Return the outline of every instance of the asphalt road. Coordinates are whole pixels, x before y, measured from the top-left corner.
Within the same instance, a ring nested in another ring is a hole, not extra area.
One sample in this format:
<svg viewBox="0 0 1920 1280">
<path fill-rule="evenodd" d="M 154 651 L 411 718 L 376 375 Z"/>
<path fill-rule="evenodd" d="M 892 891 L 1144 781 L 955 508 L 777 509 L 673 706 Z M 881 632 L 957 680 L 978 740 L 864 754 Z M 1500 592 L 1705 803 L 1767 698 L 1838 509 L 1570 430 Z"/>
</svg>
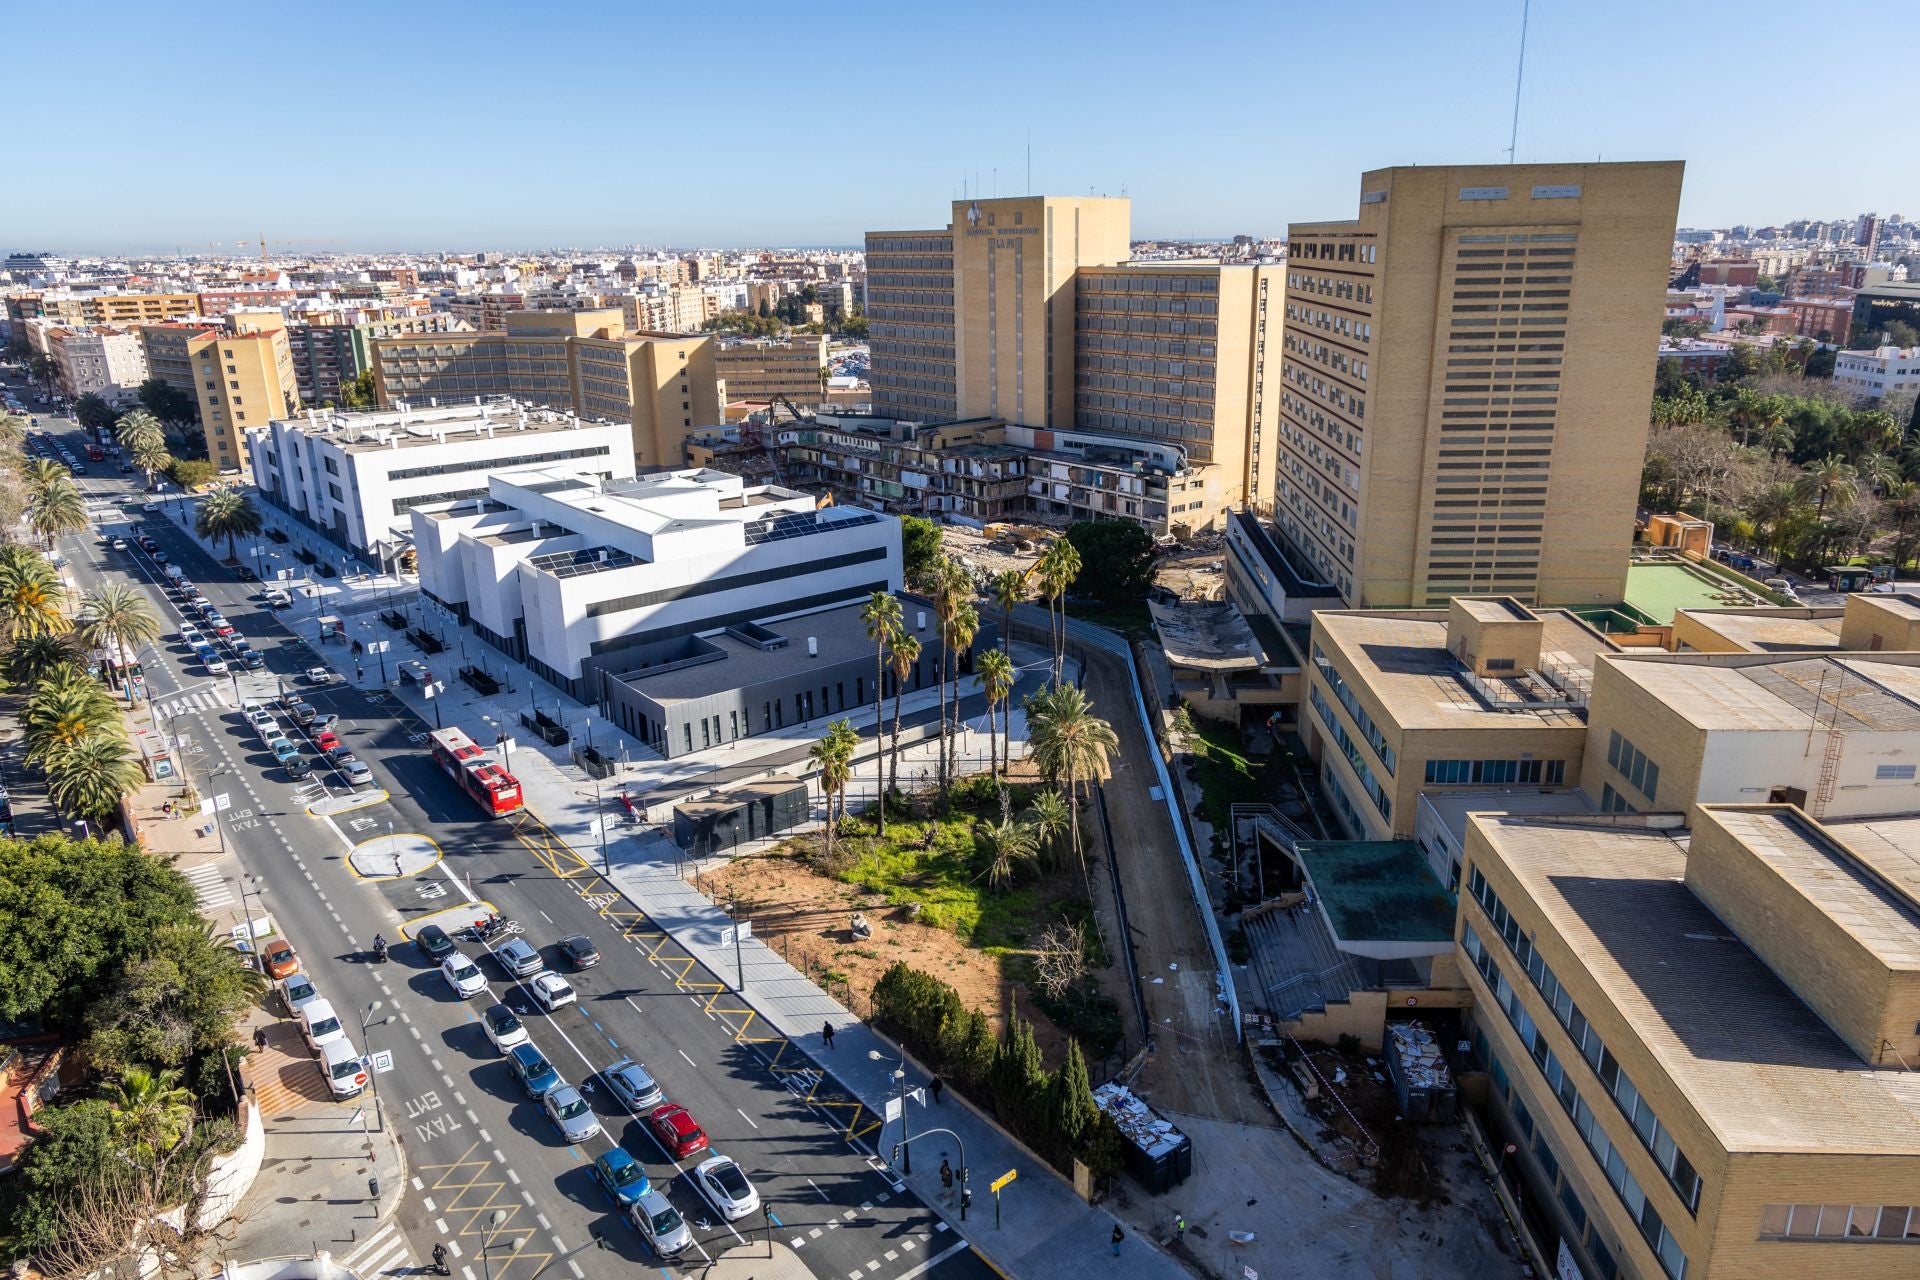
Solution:
<svg viewBox="0 0 1920 1280">
<path fill-rule="evenodd" d="M 583 888 L 538 859 L 511 823 L 485 820 L 392 714 L 398 707 L 340 682 L 309 696 L 320 709 L 341 715 L 340 732 L 390 796 L 332 818 L 311 817 L 237 709 L 239 699 L 265 695 L 316 662 L 259 601 L 180 527 L 177 502 L 154 514 L 109 505 L 133 488 L 111 460 L 79 480 L 109 532 L 137 521 L 267 660 L 265 672 L 207 676 L 176 639 L 181 614 L 145 553 L 110 551 L 92 531 L 66 540 L 79 586 L 119 578 L 143 584 L 165 624 L 166 639 L 144 655 L 152 701 L 163 725 L 194 738 L 189 766 L 204 795 L 228 794 L 224 836 L 246 874 L 265 882 L 264 900 L 318 987 L 352 1027 L 362 1050 L 391 1050 L 393 1069 L 376 1077 L 379 1122 L 400 1126 L 412 1178 L 398 1219 L 419 1259 L 447 1240 L 456 1272 L 473 1280 L 531 1280 L 542 1271 L 613 1275 L 627 1264 L 660 1265 L 592 1180 L 591 1158 L 618 1139 L 694 1227 L 696 1247 L 660 1270 L 689 1272 L 724 1250 L 766 1234 L 795 1246 L 816 1276 L 887 1280 L 985 1278 L 991 1271 L 913 1195 L 895 1190 L 836 1112 L 808 1101 L 791 1077 L 777 1077 L 689 985 L 720 985 L 711 975 L 661 963 Z M 488 900 L 560 969 L 550 944 L 573 932 L 595 939 L 605 960 L 572 980 L 580 999 L 549 1016 L 474 943 L 461 942 L 489 976 L 489 993 L 460 1001 L 413 944 L 396 945 L 384 966 L 370 959 L 374 933 L 397 939 L 408 922 L 472 896 Z M 690 1170 L 704 1155 L 674 1163 L 596 1078 L 597 1070 L 630 1053 L 753 1179 L 766 1209 L 729 1225 L 705 1200 Z M 580 1146 L 565 1146 L 536 1104 L 528 1101 L 478 1026 L 477 1013 L 495 998 L 521 1009 L 535 1041 L 564 1077 L 587 1092 L 606 1132 Z M 347 865 L 352 846 L 386 834 L 426 834 L 444 853 L 438 865 L 405 880 L 364 880 Z M 77 426 L 41 415 L 42 426 L 80 444 Z M 308 752 L 333 792 L 347 788 Z M 340 1104 L 343 1121 L 368 1098 Z M 605 1236 L 611 1252 L 593 1248 L 594 1232 Z M 496 1209 L 508 1216 L 496 1233 L 490 1223 Z"/>
</svg>

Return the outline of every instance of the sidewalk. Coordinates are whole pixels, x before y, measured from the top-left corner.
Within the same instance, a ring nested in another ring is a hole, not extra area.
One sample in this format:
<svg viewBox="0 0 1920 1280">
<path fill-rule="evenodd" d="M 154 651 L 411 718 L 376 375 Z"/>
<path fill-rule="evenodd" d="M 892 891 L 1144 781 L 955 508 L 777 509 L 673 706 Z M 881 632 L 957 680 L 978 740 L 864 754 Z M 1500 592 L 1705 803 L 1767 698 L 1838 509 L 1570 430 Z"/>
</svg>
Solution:
<svg viewBox="0 0 1920 1280">
<path fill-rule="evenodd" d="M 259 1107 L 265 1134 L 265 1153 L 258 1178 L 236 1210 L 234 1235 L 224 1250 L 230 1258 L 286 1256 L 290 1251 L 327 1252 L 337 1260 L 351 1257 L 358 1274 L 402 1273 L 417 1265 L 403 1236 L 381 1227 L 398 1209 L 406 1183 L 406 1160 L 395 1124 L 370 1091 L 347 1101 L 334 1101 L 293 1023 L 276 1016 L 278 995 L 271 995 L 241 1026 L 247 1037 L 264 1027 L 268 1042 L 248 1057 L 246 1075 Z M 377 1196 L 368 1178 L 378 1178 Z"/>
</svg>

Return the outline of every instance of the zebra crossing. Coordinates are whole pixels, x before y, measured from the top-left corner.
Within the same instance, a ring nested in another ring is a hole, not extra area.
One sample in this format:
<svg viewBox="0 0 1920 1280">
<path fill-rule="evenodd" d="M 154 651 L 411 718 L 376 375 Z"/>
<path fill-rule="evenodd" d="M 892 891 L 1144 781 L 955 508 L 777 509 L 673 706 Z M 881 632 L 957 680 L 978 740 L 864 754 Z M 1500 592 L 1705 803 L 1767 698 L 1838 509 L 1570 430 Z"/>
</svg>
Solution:
<svg viewBox="0 0 1920 1280">
<path fill-rule="evenodd" d="M 205 711 L 223 711 L 230 708 L 231 701 L 224 687 L 218 686 L 209 689 L 197 690 L 155 702 L 153 707 L 159 716 L 168 718 L 189 713 Z"/>
<path fill-rule="evenodd" d="M 206 862 L 181 872 L 194 888 L 197 902 L 203 913 L 232 904 L 236 899 L 233 889 L 217 862 Z"/>
<path fill-rule="evenodd" d="M 416 1266 L 409 1244 L 393 1222 L 389 1221 L 339 1261 L 353 1275 L 363 1277 L 406 1275 L 421 1269 Z"/>
</svg>

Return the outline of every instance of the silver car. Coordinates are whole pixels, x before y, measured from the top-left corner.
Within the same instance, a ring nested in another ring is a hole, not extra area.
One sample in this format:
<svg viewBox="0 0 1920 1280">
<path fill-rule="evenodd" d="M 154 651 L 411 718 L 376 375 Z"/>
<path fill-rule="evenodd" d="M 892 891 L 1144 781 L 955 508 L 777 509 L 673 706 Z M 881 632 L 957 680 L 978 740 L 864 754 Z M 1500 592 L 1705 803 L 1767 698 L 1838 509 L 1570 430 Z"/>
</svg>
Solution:
<svg viewBox="0 0 1920 1280">
<path fill-rule="evenodd" d="M 602 1077 L 617 1097 L 630 1109 L 637 1112 L 648 1111 L 664 1102 L 661 1089 L 645 1067 L 629 1057 L 624 1057 L 602 1070 Z"/>
<path fill-rule="evenodd" d="M 578 1089 L 569 1084 L 549 1092 L 543 1099 L 542 1104 L 549 1118 L 560 1132 L 564 1141 L 570 1145 L 587 1141 L 601 1133 L 601 1126 Z"/>
<path fill-rule="evenodd" d="M 692 1246 L 693 1238 L 683 1218 L 660 1191 L 653 1190 L 641 1196 L 629 1211 L 631 1220 L 656 1254 L 662 1257 L 672 1257 Z"/>
<path fill-rule="evenodd" d="M 528 977 L 543 972 L 546 968 L 545 962 L 538 951 L 524 939 L 515 937 L 494 952 L 495 957 L 508 974 L 514 977 Z"/>
</svg>

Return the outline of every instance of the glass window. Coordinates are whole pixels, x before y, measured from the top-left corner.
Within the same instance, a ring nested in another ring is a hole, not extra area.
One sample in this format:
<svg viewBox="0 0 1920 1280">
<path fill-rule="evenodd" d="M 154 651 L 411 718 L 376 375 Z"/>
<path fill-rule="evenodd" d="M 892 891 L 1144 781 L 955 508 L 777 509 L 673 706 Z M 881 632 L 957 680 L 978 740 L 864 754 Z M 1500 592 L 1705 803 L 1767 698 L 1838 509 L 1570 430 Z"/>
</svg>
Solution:
<svg viewBox="0 0 1920 1280">
<path fill-rule="evenodd" d="M 1848 1222 L 1852 1209 L 1851 1205 L 1840 1204 L 1821 1206 L 1819 1225 L 1815 1235 L 1821 1238 L 1840 1238 L 1846 1235 Z"/>
<path fill-rule="evenodd" d="M 1762 1211 L 1760 1230 L 1761 1236 L 1781 1236 L 1787 1234 L 1790 1215 L 1790 1205 L 1764 1205 Z"/>
</svg>

